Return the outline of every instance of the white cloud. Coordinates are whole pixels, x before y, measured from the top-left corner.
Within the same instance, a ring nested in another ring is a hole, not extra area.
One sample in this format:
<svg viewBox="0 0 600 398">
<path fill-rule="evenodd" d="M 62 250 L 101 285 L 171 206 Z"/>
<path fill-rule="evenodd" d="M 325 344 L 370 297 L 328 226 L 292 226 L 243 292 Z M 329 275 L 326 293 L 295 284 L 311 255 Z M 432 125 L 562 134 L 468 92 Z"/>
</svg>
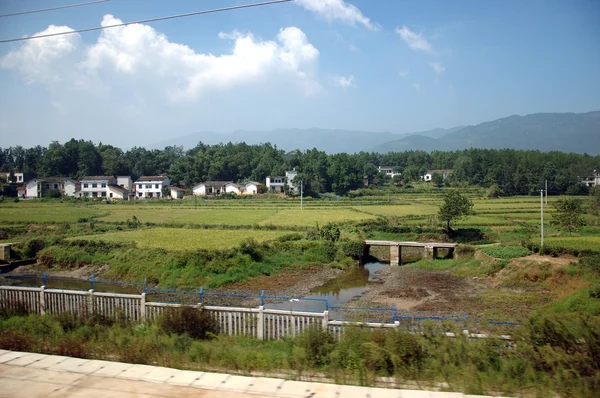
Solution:
<svg viewBox="0 0 600 398">
<path fill-rule="evenodd" d="M 19 49 L 0 58 L 0 66 L 21 72 L 29 82 L 44 83 L 59 79 L 68 80 L 71 88 L 82 89 L 104 94 L 112 88 L 124 90 L 121 85 L 138 90 L 151 88 L 160 91 L 170 99 L 176 101 L 193 99 L 211 90 L 224 90 L 242 85 L 284 80 L 296 84 L 307 94 L 320 90 L 316 72 L 319 52 L 308 40 L 304 32 L 297 27 L 287 27 L 280 30 L 275 40 L 262 40 L 249 33 L 232 32 L 219 34 L 220 38 L 234 41 L 231 52 L 220 55 L 197 52 L 186 45 L 169 41 L 167 37 L 148 25 L 134 24 L 103 30 L 96 43 L 86 48 L 82 47 L 79 35 L 67 35 L 28 41 Z M 104 15 L 102 26 L 120 24 L 120 20 L 110 15 Z M 50 26 L 44 33 L 71 30 L 67 27 Z M 67 57 L 75 54 L 79 57 L 77 62 L 65 61 Z"/>
<path fill-rule="evenodd" d="M 419 33 L 412 32 L 408 27 L 404 26 L 401 28 L 396 27 L 396 32 L 409 47 L 410 48 L 416 51 L 421 51 L 433 54 L 435 53 L 431 44 Z"/>
<path fill-rule="evenodd" d="M 71 34 L 38 39 L 26 40 L 19 50 L 10 52 L 6 55 L 0 58 L 0 66 L 1 68 L 18 70 L 24 77 L 28 84 L 47 82 L 56 82 L 62 79 L 62 66 L 71 61 L 72 57 L 81 43 L 80 34 Z M 49 34 L 67 32 L 74 30 L 66 26 L 60 26 L 50 25 L 46 30 L 36 33 L 35 35 Z"/>
<path fill-rule="evenodd" d="M 355 82 L 355 78 L 352 74 L 348 76 L 333 76 L 331 79 L 332 84 L 344 88 L 354 87 L 356 86 Z"/>
<path fill-rule="evenodd" d="M 343 0 L 296 0 L 296 3 L 300 5 L 306 9 L 316 13 L 329 21 L 334 20 L 339 20 L 347 24 L 355 26 L 355 25 L 360 24 L 373 31 L 377 31 L 379 27 L 371 21 L 368 17 L 364 16 L 360 10 L 355 6 L 347 3 Z"/>
<path fill-rule="evenodd" d="M 413 83 L 413 87 L 418 91 L 420 91 L 421 87 L 420 84 L 416 83 Z"/>
<path fill-rule="evenodd" d="M 399 77 L 403 78 L 409 75 L 409 72 L 404 70 L 400 71 L 399 70 L 398 75 Z"/>
<path fill-rule="evenodd" d="M 438 76 L 441 75 L 445 72 L 446 68 L 439 62 L 431 62 L 430 65 Z"/>
</svg>

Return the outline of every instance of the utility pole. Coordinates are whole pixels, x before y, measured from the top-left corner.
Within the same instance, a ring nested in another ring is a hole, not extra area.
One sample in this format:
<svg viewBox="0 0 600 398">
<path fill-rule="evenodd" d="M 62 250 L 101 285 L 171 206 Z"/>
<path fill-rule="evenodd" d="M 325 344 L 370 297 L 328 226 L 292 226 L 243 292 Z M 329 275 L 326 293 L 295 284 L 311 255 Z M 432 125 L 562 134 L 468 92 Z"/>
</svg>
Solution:
<svg viewBox="0 0 600 398">
<path fill-rule="evenodd" d="M 301 211 L 303 208 L 303 183 L 301 180 Z"/>
<path fill-rule="evenodd" d="M 543 249 L 544 243 L 544 203 L 543 198 L 544 194 L 544 190 L 540 190 L 541 198 L 541 249 Z"/>
<path fill-rule="evenodd" d="M 547 206 L 548 202 L 548 183 L 546 179 L 545 181 L 545 196 L 546 198 L 545 203 Z"/>
</svg>

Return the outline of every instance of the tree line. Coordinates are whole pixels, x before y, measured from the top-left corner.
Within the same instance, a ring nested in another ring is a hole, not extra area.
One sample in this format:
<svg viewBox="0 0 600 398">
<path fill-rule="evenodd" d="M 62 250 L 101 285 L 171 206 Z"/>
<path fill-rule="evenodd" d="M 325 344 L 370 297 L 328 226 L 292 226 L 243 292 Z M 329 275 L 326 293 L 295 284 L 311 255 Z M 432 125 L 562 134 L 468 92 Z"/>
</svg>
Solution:
<svg viewBox="0 0 600 398">
<path fill-rule="evenodd" d="M 136 178 L 142 175 L 167 174 L 175 184 L 188 187 L 203 181 L 214 180 L 242 182 L 248 180 L 263 182 L 267 175 L 284 175 L 285 171 L 295 168 L 299 171 L 298 181 L 303 181 L 306 193 L 334 192 L 342 195 L 364 186 L 365 176 L 373 186 L 393 183 L 406 186 L 432 169 L 453 169 L 452 176 L 439 184 L 454 186 L 471 185 L 496 188 L 505 195 L 530 195 L 543 187 L 547 179 L 550 194 L 570 194 L 585 193 L 586 187 L 581 184 L 582 177 L 600 169 L 600 157 L 583 154 L 514 150 L 471 149 L 456 151 L 410 151 L 384 154 L 363 152 L 355 154 L 329 154 L 315 149 L 303 151 L 284 151 L 270 144 L 250 145 L 244 143 L 207 145 L 200 142 L 196 147 L 186 151 L 183 147 L 169 146 L 161 150 L 136 147 L 125 151 L 117 147 L 89 141 L 72 139 L 64 144 L 54 141 L 48 147 L 38 146 L 27 148 L 19 146 L 0 149 L 0 171 L 22 171 L 29 177 L 62 176 L 79 179 L 87 175 L 129 175 Z M 378 173 L 378 166 L 393 166 L 401 175 L 390 181 Z"/>
</svg>

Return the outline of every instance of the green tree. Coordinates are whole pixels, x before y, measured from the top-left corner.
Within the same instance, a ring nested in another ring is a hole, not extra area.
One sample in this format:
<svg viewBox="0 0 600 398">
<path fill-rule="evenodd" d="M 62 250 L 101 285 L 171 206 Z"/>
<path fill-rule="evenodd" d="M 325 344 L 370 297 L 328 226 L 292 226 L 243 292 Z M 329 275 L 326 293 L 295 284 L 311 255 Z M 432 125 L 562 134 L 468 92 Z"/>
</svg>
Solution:
<svg viewBox="0 0 600 398">
<path fill-rule="evenodd" d="M 451 222 L 464 218 L 470 214 L 473 208 L 473 204 L 470 198 L 456 190 L 452 190 L 445 193 L 443 197 L 444 201 L 439 209 L 438 216 L 440 220 L 446 222 L 446 232 L 452 231 L 450 226 Z"/>
<path fill-rule="evenodd" d="M 441 174 L 435 173 L 432 176 L 432 181 L 434 185 L 438 188 L 441 188 L 444 184 L 444 178 Z"/>
<path fill-rule="evenodd" d="M 570 236 L 574 230 L 575 231 L 579 230 L 583 226 L 585 225 L 585 221 L 583 218 L 583 203 L 581 200 L 573 198 L 568 198 L 557 201 L 555 205 L 554 205 L 557 211 L 553 217 L 555 218 L 562 229 L 568 231 Z"/>
</svg>

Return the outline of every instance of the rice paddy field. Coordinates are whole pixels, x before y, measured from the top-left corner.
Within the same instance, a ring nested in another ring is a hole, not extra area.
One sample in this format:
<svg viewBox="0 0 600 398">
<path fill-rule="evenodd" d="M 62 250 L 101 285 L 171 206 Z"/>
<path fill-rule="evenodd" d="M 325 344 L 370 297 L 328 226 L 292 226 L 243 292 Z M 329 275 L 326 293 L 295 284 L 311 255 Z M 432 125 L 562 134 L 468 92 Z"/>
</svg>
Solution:
<svg viewBox="0 0 600 398">
<path fill-rule="evenodd" d="M 250 237 L 259 242 L 272 240 L 288 232 L 282 231 L 276 231 L 260 230 L 256 231 L 240 230 L 220 230 L 198 229 L 174 228 L 159 228 L 161 227 L 127 231 L 111 232 L 99 235 L 91 235 L 68 239 L 73 240 L 101 240 L 107 242 L 126 243 L 131 242 L 135 242 L 138 248 L 161 249 L 173 251 L 182 251 L 198 249 L 226 249 L 237 246 L 246 239 Z"/>
<path fill-rule="evenodd" d="M 0 231 L 4 226 L 14 228 L 19 226 L 44 225 L 49 228 L 90 222 L 107 228 L 96 228 L 93 234 L 77 238 L 115 242 L 136 242 L 138 247 L 161 248 L 179 250 L 209 249 L 234 246 L 246 238 L 252 237 L 258 240 L 274 239 L 283 233 L 333 223 L 351 226 L 358 222 L 393 217 L 396 225 L 431 227 L 440 226 L 436 216 L 442 199 L 441 192 L 426 193 L 384 195 L 351 199 L 345 198 L 321 200 L 305 200 L 301 209 L 299 200 L 275 199 L 184 200 L 176 201 L 137 201 L 108 204 L 100 202 L 58 201 L 27 201 L 0 204 Z M 524 196 L 496 199 L 483 199 L 476 191 L 471 194 L 474 205 L 474 214 L 455 223 L 453 227 L 473 228 L 482 227 L 495 234 L 499 242 L 506 238 L 511 245 L 522 239 L 539 236 L 540 200 L 538 196 Z M 544 208 L 547 243 L 577 249 L 600 247 L 599 233 L 585 238 L 564 236 L 553 224 L 554 202 L 560 198 L 550 196 L 548 205 Z M 144 229 L 132 231 L 116 231 L 116 227 L 136 218 Z M 585 215 L 588 225 L 600 225 L 598 217 L 589 214 Z M 582 235 L 590 235 L 589 229 L 584 228 Z M 197 228 L 210 227 L 209 231 Z M 530 236 L 523 235 L 524 228 Z M 268 232 L 264 229 L 278 229 Z"/>
</svg>

